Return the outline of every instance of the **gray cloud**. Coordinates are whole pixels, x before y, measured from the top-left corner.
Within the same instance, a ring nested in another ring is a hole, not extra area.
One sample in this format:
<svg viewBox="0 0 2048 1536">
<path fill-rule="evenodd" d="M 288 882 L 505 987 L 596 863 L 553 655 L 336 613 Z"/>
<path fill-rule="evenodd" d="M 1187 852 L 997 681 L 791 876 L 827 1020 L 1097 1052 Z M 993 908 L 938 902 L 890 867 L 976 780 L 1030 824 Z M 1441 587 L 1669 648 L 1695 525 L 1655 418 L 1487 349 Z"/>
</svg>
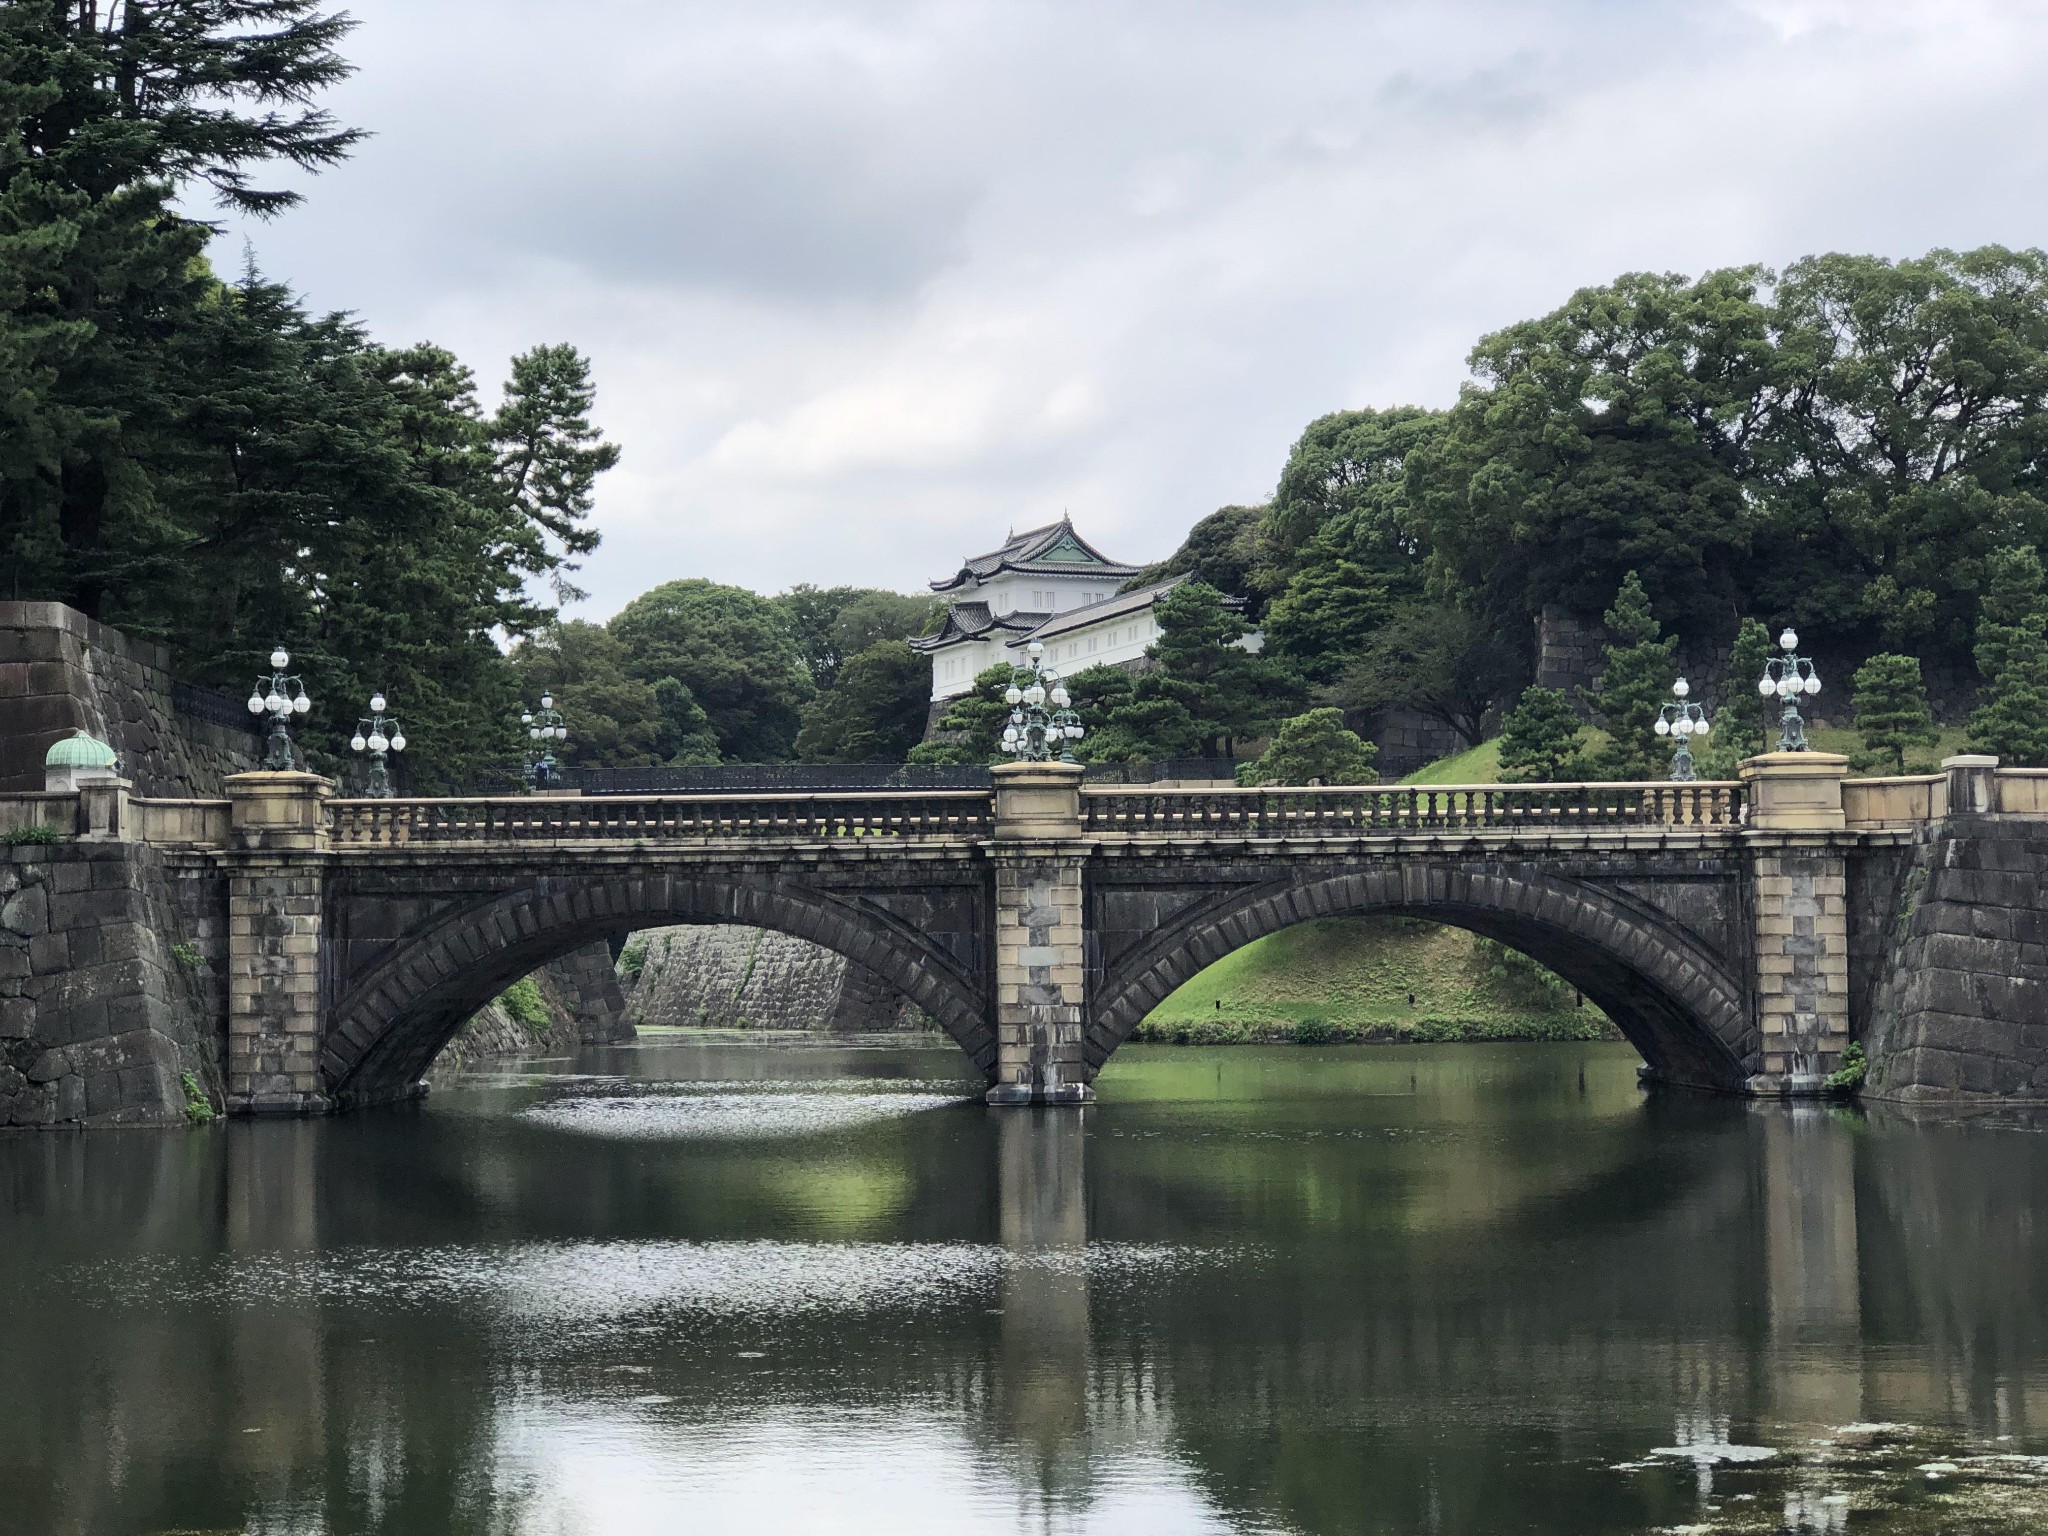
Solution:
<svg viewBox="0 0 2048 1536">
<path fill-rule="evenodd" d="M 353 162 L 314 183 L 307 208 L 253 234 L 266 268 L 397 339 L 433 335 L 491 379 L 513 349 L 571 338 L 596 358 L 602 419 L 627 452 L 599 502 L 607 540 L 584 574 L 600 616 L 658 579 L 700 574 L 762 587 L 849 578 L 912 587 L 999 532 L 1067 509 L 1126 558 L 1161 555 L 1203 511 L 1268 493 L 1290 440 L 1312 416 L 1348 404 L 1451 401 L 1476 336 L 1628 269 L 1699 269 L 1838 247 L 1905 255 L 1935 245 L 2048 240 L 2034 86 L 2048 57 L 2048 17 L 1994 0 L 1593 0 L 1364 3 L 1351 0 L 937 0 L 884 4 L 622 0 L 357 0 L 359 76 L 336 94 L 335 110 L 379 134 Z"/>
</svg>

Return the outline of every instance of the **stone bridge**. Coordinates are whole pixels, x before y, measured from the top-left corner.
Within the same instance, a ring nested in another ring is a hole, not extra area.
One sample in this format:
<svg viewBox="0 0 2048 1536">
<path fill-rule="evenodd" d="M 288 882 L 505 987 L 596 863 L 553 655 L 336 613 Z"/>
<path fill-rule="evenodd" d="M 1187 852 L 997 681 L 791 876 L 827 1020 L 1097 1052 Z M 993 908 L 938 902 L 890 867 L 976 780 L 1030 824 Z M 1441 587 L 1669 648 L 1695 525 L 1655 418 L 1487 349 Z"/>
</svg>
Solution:
<svg viewBox="0 0 2048 1536">
<path fill-rule="evenodd" d="M 2000 771 L 1989 758 L 1953 758 L 1937 776 L 1847 781 L 1842 758 L 1810 752 L 1752 758 L 1736 783 L 1273 789 L 1084 788 L 1071 765 L 999 766 L 994 791 L 344 801 L 312 774 L 232 776 L 225 800 L 144 800 L 113 784 L 0 801 L 0 827 L 68 823 L 83 844 L 148 853 L 177 892 L 168 903 L 210 960 L 221 1085 L 233 1111 L 307 1113 L 405 1098 L 462 1021 L 519 976 L 583 944 L 652 924 L 740 922 L 827 945 L 909 997 L 943 1026 L 987 1078 L 990 1103 L 1084 1102 L 1096 1073 L 1153 1005 L 1213 961 L 1266 933 L 1323 916 L 1388 912 L 1455 924 L 1521 949 L 1585 992 L 1628 1034 L 1653 1081 L 1739 1094 L 1816 1093 L 1853 1037 L 1882 1038 L 1878 1083 L 1907 1096 L 1960 1090 L 2048 1098 L 2048 908 L 2048 773 Z M 80 1003 L 83 973 L 108 966 L 108 936 L 52 942 L 91 909 L 99 874 L 56 878 L 46 933 L 26 936 L 31 973 L 0 997 L 51 1052 L 87 1048 L 35 1014 Z M 70 850 L 15 847 L 15 863 L 55 857 Z"/>
</svg>

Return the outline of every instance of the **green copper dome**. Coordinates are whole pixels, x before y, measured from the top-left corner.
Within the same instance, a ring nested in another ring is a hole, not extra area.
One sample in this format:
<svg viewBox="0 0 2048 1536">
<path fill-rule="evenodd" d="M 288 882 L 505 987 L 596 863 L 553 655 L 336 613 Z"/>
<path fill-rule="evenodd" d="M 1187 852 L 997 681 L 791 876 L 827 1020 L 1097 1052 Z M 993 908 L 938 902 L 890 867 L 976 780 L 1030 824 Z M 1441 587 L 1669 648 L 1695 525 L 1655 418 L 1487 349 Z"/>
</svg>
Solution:
<svg viewBox="0 0 2048 1536">
<path fill-rule="evenodd" d="M 47 752 L 45 760 L 46 768 L 110 768 L 117 764 L 117 754 L 107 745 L 80 729 L 70 737 L 54 743 Z"/>
</svg>

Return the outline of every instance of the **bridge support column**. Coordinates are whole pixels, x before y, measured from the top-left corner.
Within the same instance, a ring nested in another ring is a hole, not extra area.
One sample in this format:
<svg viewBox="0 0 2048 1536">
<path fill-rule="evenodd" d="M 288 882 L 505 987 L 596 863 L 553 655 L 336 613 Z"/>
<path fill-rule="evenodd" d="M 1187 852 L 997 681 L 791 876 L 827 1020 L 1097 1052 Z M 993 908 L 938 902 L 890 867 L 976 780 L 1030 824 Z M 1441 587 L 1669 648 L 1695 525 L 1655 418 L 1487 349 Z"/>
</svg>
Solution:
<svg viewBox="0 0 2048 1536">
<path fill-rule="evenodd" d="M 1080 838 L 1080 765 L 1056 763 L 1012 763 L 995 767 L 995 1001 L 997 1040 L 996 1081 L 985 1096 L 989 1104 L 1084 1103 L 1092 1098 L 1082 1052 L 1085 962 L 1082 910 L 1082 867 L 1088 850 Z"/>
<path fill-rule="evenodd" d="M 228 777 L 224 784 L 230 801 L 227 1101 L 231 1114 L 311 1114 L 332 1109 L 319 1080 L 319 999 L 323 869 L 327 840 L 324 803 L 336 786 L 311 773 L 253 773 Z"/>
<path fill-rule="evenodd" d="M 1752 1093 L 1818 1095 L 1849 1042 L 1847 894 L 1842 786 L 1848 759 L 1832 753 L 1770 753 L 1744 761 L 1739 771 L 1749 787 L 1748 847 L 1758 1018 L 1764 1069 L 1747 1083 Z"/>
</svg>

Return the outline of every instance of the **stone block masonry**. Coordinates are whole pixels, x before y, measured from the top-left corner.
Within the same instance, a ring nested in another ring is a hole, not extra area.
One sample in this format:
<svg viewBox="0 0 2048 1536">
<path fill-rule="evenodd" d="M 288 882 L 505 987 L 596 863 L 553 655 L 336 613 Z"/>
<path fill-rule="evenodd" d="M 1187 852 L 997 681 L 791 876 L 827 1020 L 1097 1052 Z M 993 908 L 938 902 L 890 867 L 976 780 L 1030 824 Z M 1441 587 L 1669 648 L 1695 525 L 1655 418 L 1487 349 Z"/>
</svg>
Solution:
<svg viewBox="0 0 2048 1536">
<path fill-rule="evenodd" d="M 81 843 L 0 848 L 0 1126 L 49 1128 L 177 1124 L 185 1120 L 187 1072 L 216 1109 L 221 1103 L 215 979 L 222 946 L 218 881 L 200 862 L 178 863 L 143 844 Z"/>
<path fill-rule="evenodd" d="M 1085 937 L 1082 921 L 1082 859 L 1071 852 L 1002 851 L 996 858 L 996 948 L 997 1080 L 987 1094 L 989 1103 L 1082 1102 L 1093 1096 L 1083 1058 Z"/>
<path fill-rule="evenodd" d="M 1871 919 L 1890 928 L 1863 1035 L 1870 1065 L 1865 1095 L 1888 1100 L 1966 1103 L 2048 1101 L 2048 828 L 2038 819 L 1974 813 L 1935 823 L 1894 880 L 1870 894 Z M 1876 909 L 1881 895 L 1890 910 Z"/>
<path fill-rule="evenodd" d="M 1795 1092 L 1812 1092 L 1837 1065 L 1849 1039 L 1849 936 L 1846 868 L 1842 853 L 1817 839 L 1815 846 L 1756 853 L 1751 869 L 1760 1035 L 1765 1076 Z"/>
<path fill-rule="evenodd" d="M 180 694 L 170 672 L 170 655 L 163 648 L 134 640 L 61 604 L 0 600 L 0 793 L 42 790 L 44 754 L 51 744 L 81 728 L 114 748 L 138 796 L 180 798 L 219 796 L 226 776 L 258 767 L 262 738 L 248 729 L 201 717 L 177 706 Z"/>
</svg>

